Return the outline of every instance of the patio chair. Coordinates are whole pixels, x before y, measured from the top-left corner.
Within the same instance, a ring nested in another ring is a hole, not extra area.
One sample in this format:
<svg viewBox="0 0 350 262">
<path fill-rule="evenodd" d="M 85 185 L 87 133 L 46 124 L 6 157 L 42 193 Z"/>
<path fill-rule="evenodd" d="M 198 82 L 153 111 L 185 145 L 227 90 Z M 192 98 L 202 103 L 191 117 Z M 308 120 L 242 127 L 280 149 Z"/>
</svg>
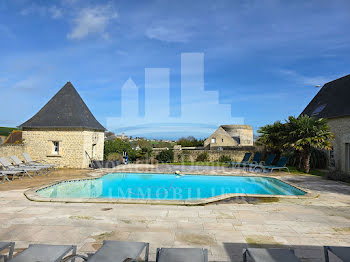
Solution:
<svg viewBox="0 0 350 262">
<path fill-rule="evenodd" d="M 6 260 L 7 262 L 7 260 L 12 258 L 15 244 L 14 242 L 0 242 L 0 251 L 2 251 L 8 248 L 9 248 L 9 252 L 8 255 L 0 255 L 0 258 L 3 258 L 5 262 Z"/>
<path fill-rule="evenodd" d="M 283 157 L 282 155 L 278 161 L 275 166 L 258 166 L 255 168 L 260 168 L 264 171 L 265 170 L 270 170 L 270 172 L 273 172 L 273 170 L 280 170 L 287 169 L 288 173 L 289 172 L 289 168 L 286 165 L 288 161 L 289 158 L 287 157 Z"/>
<path fill-rule="evenodd" d="M 271 166 L 274 159 L 275 159 L 276 155 L 274 154 L 269 154 L 266 159 L 265 161 L 262 161 L 257 164 L 248 164 L 247 167 L 252 168 L 253 168 L 255 172 L 255 169 L 258 167 Z"/>
<path fill-rule="evenodd" d="M 275 248 L 248 248 L 244 250 L 243 255 L 243 262 L 247 262 L 247 255 L 249 255 L 253 262 L 258 262 L 301 262 L 298 257 L 295 256 L 294 252 L 295 251 L 291 249 Z"/>
<path fill-rule="evenodd" d="M 22 178 L 24 176 L 24 172 L 22 171 L 14 171 L 0 170 L 0 177 L 4 178 L 3 179 L 3 183 L 5 180 L 10 181 L 8 177 L 8 175 L 12 175 L 12 181 L 13 181 L 15 176 L 17 175 L 19 179 L 21 178 L 20 174 L 22 174 Z"/>
<path fill-rule="evenodd" d="M 250 165 L 259 165 L 260 161 L 261 161 L 262 153 L 258 152 L 257 151 L 254 155 L 254 156 L 251 162 L 247 161 L 249 162 L 247 162 L 242 163 L 236 166 L 240 167 L 248 167 L 248 169 Z"/>
<path fill-rule="evenodd" d="M 55 167 L 55 165 L 51 164 L 44 160 L 33 161 L 29 153 L 26 152 L 22 153 L 22 154 L 26 163 L 30 165 L 34 165 L 45 166 L 49 168 L 54 169 Z"/>
<path fill-rule="evenodd" d="M 156 262 L 208 262 L 208 251 L 207 249 L 197 248 L 159 248 L 157 249 L 156 258 Z"/>
<path fill-rule="evenodd" d="M 237 167 L 237 165 L 240 165 L 244 163 L 248 163 L 249 160 L 252 154 L 253 153 L 245 153 L 245 154 L 241 162 L 229 162 L 230 165 L 234 167 Z"/>
<path fill-rule="evenodd" d="M 0 158 L 0 163 L 6 170 L 7 171 L 21 171 L 23 172 L 31 178 L 33 177 L 28 173 L 34 173 L 34 175 L 41 174 L 41 170 L 36 168 L 26 167 L 17 167 L 11 164 L 11 163 L 7 158 L 3 157 Z"/>
<path fill-rule="evenodd" d="M 17 156 L 10 156 L 11 160 L 14 162 L 17 167 L 24 167 L 35 168 L 40 170 L 44 170 L 47 174 L 49 170 L 49 167 L 45 166 L 38 165 L 34 165 L 26 164 L 20 160 Z"/>
<path fill-rule="evenodd" d="M 104 240 L 102 247 L 93 254 L 87 257 L 82 255 L 74 255 L 69 256 L 62 260 L 62 262 L 70 261 L 71 259 L 80 258 L 85 261 L 92 262 L 101 262 L 99 261 L 107 262 L 111 262 L 138 261 L 139 257 L 145 248 L 145 256 L 144 261 L 148 262 L 149 248 L 149 243 L 139 242 L 132 242 L 112 241 Z"/>
<path fill-rule="evenodd" d="M 6 262 L 61 262 L 64 257 L 71 252 L 73 255 L 76 254 L 76 246 L 70 245 L 56 245 L 36 244 L 30 244 L 29 247 Z M 65 261 L 75 261 L 73 259 Z"/>
<path fill-rule="evenodd" d="M 343 261 L 346 262 L 350 262 L 350 247 L 346 247 L 330 246 L 324 246 L 325 261 L 328 262 L 329 262 L 329 256 L 328 252 L 332 252 L 332 253 Z"/>
</svg>

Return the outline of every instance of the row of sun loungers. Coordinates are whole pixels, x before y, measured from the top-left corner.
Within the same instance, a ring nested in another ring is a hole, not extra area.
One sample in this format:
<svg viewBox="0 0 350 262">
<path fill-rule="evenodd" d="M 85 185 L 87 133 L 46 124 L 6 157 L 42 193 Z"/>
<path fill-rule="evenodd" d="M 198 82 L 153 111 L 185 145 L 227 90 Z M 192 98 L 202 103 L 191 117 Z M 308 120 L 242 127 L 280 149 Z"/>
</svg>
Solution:
<svg viewBox="0 0 350 262">
<path fill-rule="evenodd" d="M 239 168 L 244 168 L 248 170 L 257 171 L 268 171 L 272 172 L 275 170 L 281 170 L 286 169 L 289 173 L 289 169 L 286 165 L 288 161 L 288 157 L 282 156 L 277 161 L 276 165 L 272 165 L 273 161 L 275 160 L 276 156 L 275 154 L 270 154 L 267 156 L 265 161 L 261 161 L 262 155 L 262 154 L 258 152 L 256 153 L 255 153 L 253 158 L 250 162 L 250 160 L 252 153 L 245 153 L 245 154 L 241 162 L 229 162 L 229 163 L 232 167 Z"/>
<path fill-rule="evenodd" d="M 133 242 L 111 241 L 104 240 L 101 248 L 94 253 L 87 256 L 76 254 L 76 246 L 72 245 L 58 245 L 32 244 L 26 249 L 13 257 L 15 242 L 0 242 L 0 252 L 7 249 L 9 250 L 7 255 L 0 256 L 7 262 L 61 262 L 74 261 L 78 258 L 90 262 L 130 262 L 139 261 L 140 256 L 144 251 L 144 261 L 148 262 L 149 250 L 149 243 L 141 242 Z M 253 262 L 302 262 L 295 254 L 293 249 L 275 248 L 248 248 L 243 250 L 243 262 L 247 262 L 249 256 Z M 208 250 L 200 248 L 158 248 L 156 254 L 156 262 L 208 262 Z M 345 262 L 350 262 L 350 247 L 346 247 L 324 246 L 325 261 L 329 262 L 329 252 L 331 252 L 340 259 Z"/>
<path fill-rule="evenodd" d="M 0 158 L 0 163 L 5 170 L 0 170 L 0 181 L 4 182 L 5 180 L 10 181 L 8 176 L 11 175 L 13 181 L 15 177 L 21 178 L 25 176 L 29 176 L 31 178 L 36 175 L 43 175 L 48 173 L 56 167 L 54 165 L 41 161 L 33 161 L 28 153 L 23 153 L 24 162 L 16 156 L 12 156 L 10 157 L 13 163 L 13 165 L 7 158 L 3 157 Z"/>
</svg>

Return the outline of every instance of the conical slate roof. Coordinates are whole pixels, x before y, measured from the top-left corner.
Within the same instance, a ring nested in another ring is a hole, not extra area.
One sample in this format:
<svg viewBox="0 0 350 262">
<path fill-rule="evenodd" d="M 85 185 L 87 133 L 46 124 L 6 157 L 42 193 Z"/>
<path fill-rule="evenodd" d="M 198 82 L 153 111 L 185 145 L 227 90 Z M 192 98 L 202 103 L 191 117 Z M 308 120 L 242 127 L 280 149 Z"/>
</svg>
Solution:
<svg viewBox="0 0 350 262">
<path fill-rule="evenodd" d="M 346 116 L 350 116 L 350 99 L 349 101 L 350 93 L 350 74 L 330 82 L 326 83 L 308 105 L 301 114 L 305 114 L 311 116 L 319 118 L 328 118 Z"/>
<path fill-rule="evenodd" d="M 36 114 L 30 119 L 21 125 L 19 126 L 22 128 L 84 128 L 104 131 L 105 129 L 95 118 L 71 83 L 67 82 L 59 92 Z"/>
</svg>

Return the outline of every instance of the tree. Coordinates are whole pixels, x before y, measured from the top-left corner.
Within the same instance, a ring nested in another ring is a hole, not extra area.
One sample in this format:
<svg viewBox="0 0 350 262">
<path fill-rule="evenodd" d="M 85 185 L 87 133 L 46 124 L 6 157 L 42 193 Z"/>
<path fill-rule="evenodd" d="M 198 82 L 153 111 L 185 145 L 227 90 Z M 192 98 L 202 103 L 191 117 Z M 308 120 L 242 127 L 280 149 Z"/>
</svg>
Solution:
<svg viewBox="0 0 350 262">
<path fill-rule="evenodd" d="M 130 142 L 126 141 L 123 140 L 118 138 L 119 139 L 105 141 L 104 146 L 104 159 L 108 159 L 107 158 L 110 153 L 117 153 L 122 155 L 124 151 L 128 153 L 129 157 L 131 155 L 133 155 L 133 151 Z"/>
<path fill-rule="evenodd" d="M 314 148 L 322 149 L 331 150 L 331 144 L 330 140 L 334 138 L 334 134 L 331 132 L 326 119 L 317 119 L 306 115 L 302 115 L 297 118 L 293 117 L 289 117 L 287 122 L 287 126 L 289 131 L 289 138 L 286 145 L 291 147 L 295 149 L 301 155 L 300 159 L 303 165 L 303 168 L 306 173 L 309 173 L 310 169 L 310 163 L 311 149 Z"/>
<path fill-rule="evenodd" d="M 262 144 L 279 155 L 282 151 L 295 150 L 298 159 L 297 164 L 298 169 L 302 169 L 308 174 L 310 170 L 310 165 L 311 149 L 314 148 L 330 150 L 331 148 L 331 144 L 330 140 L 334 138 L 334 136 L 331 132 L 326 120 L 324 119 L 317 119 L 306 115 L 302 115 L 297 118 L 291 115 L 285 123 L 278 121 L 271 125 L 267 125 L 259 129 L 257 132 L 261 134 L 257 141 Z"/>
<path fill-rule="evenodd" d="M 280 155 L 285 146 L 287 137 L 287 128 L 286 124 L 281 123 L 281 121 L 276 121 L 275 123 L 266 125 L 262 127 L 257 131 L 260 135 L 257 141 L 257 142 L 266 146 L 266 148 L 270 150 L 278 155 Z"/>
<path fill-rule="evenodd" d="M 170 162 L 170 163 L 174 161 L 174 152 L 171 150 L 163 150 L 161 151 L 160 151 L 156 157 L 156 159 L 160 162 L 166 163 Z"/>
<path fill-rule="evenodd" d="M 178 138 L 177 144 L 182 146 L 183 147 L 190 147 L 203 146 L 204 142 L 204 140 L 202 139 L 196 139 L 196 138 L 192 136 L 188 136 L 187 138 L 183 137 L 182 136 L 179 140 Z"/>
</svg>

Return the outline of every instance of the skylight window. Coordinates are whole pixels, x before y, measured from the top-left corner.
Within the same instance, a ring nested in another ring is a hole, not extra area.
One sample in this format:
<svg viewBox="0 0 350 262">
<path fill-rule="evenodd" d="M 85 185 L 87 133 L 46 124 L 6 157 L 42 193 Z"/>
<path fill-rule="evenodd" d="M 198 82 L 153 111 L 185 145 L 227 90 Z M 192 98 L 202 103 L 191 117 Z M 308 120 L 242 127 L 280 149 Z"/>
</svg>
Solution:
<svg viewBox="0 0 350 262">
<path fill-rule="evenodd" d="M 326 104 L 322 104 L 324 105 L 319 105 L 313 112 L 311 116 L 315 116 L 319 114 L 321 111 L 322 113 L 322 111 L 326 106 Z"/>
</svg>

